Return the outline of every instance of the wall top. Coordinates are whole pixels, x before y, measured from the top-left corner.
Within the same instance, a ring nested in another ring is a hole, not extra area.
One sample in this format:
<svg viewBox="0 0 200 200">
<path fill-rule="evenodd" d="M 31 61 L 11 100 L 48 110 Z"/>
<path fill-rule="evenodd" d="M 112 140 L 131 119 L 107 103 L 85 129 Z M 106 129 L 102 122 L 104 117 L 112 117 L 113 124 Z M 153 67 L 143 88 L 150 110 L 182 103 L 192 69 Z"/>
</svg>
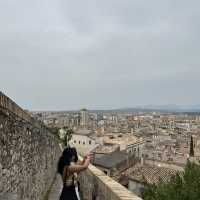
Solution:
<svg viewBox="0 0 200 200">
<path fill-rule="evenodd" d="M 99 178 L 100 183 L 105 186 L 107 191 L 108 191 L 116 196 L 115 200 L 116 199 L 125 200 L 142 200 L 141 198 L 131 192 L 123 186 L 108 176 L 104 174 L 101 170 L 98 169 L 94 166 L 90 164 L 88 168 L 88 169 L 93 175 L 94 177 L 95 175 L 98 180 Z"/>
<path fill-rule="evenodd" d="M 110 200 L 142 200 L 142 199 L 133 193 L 131 192 L 126 188 L 108 176 L 104 174 L 101 170 L 95 167 L 94 165 L 90 164 L 87 170 L 90 173 L 81 172 L 86 175 L 83 176 L 92 176 L 98 181 L 96 181 L 99 185 L 98 187 L 104 188 L 104 192 L 107 194 L 113 194 L 110 196 L 114 197 Z M 79 156 L 79 159 L 82 160 L 82 158 L 83 157 Z M 61 150 L 63 150 L 62 146 L 60 144 Z M 89 180 L 94 180 L 93 178 Z"/>
<path fill-rule="evenodd" d="M 13 101 L 7 96 L 4 93 L 0 91 L 0 106 L 3 110 L 8 111 L 14 114 L 23 119 L 31 122 L 33 119 L 29 113 L 24 110 Z"/>
</svg>

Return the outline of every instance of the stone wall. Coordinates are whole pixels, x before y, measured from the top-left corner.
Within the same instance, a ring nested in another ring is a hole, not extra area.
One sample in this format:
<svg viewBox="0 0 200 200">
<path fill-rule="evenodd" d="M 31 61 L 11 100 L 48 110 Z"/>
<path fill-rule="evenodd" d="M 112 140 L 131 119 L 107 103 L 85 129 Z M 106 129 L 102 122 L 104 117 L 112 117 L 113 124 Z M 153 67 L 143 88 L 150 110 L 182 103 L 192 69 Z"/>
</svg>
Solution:
<svg viewBox="0 0 200 200">
<path fill-rule="evenodd" d="M 105 175 L 103 172 L 92 165 L 90 165 L 88 169 L 80 174 L 80 180 L 81 192 L 82 200 L 141 200 L 141 198 L 140 198 L 115 181 L 111 178 Z"/>
<path fill-rule="evenodd" d="M 6 96 L 0 92 L 0 199 L 5 199 L 34 200 L 42 200 L 49 188 L 54 178 L 58 159 L 61 153 L 58 140 L 56 139 L 42 123 L 35 120 L 27 113 Z"/>
</svg>

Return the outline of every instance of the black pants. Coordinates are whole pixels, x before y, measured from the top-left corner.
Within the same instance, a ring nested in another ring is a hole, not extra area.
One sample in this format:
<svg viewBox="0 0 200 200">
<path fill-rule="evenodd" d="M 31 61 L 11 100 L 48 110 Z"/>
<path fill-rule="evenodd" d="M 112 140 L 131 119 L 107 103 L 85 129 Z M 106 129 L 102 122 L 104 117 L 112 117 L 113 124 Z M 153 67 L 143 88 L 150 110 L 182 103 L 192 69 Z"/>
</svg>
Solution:
<svg viewBox="0 0 200 200">
<path fill-rule="evenodd" d="M 67 186 L 69 187 L 63 186 L 62 192 L 60 198 L 60 200 L 78 200 L 75 189 L 75 186 Z"/>
</svg>

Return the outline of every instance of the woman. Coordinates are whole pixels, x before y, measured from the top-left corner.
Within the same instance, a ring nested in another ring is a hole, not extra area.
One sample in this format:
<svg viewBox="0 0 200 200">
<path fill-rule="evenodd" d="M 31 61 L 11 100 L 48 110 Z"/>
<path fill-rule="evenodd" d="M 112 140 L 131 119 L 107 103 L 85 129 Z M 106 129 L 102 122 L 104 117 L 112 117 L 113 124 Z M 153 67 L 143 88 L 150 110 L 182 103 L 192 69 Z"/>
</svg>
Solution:
<svg viewBox="0 0 200 200">
<path fill-rule="evenodd" d="M 78 190 L 78 186 L 77 173 L 82 172 L 80 171 L 86 170 L 90 162 L 90 156 L 86 156 L 83 160 L 82 162 L 78 161 L 78 158 L 77 153 L 75 148 L 68 147 L 66 148 L 65 148 L 59 160 L 58 165 L 58 173 L 60 173 L 62 177 L 63 183 L 63 187 L 62 192 L 60 198 L 60 200 L 80 200 L 80 198 Z"/>
</svg>

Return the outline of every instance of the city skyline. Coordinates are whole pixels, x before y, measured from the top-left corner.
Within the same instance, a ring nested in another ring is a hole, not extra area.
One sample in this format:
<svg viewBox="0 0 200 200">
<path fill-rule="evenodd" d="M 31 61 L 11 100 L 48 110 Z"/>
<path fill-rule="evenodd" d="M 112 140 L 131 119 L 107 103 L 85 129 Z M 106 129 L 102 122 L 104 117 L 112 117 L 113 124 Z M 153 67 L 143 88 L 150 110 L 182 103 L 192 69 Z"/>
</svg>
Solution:
<svg viewBox="0 0 200 200">
<path fill-rule="evenodd" d="M 198 92 L 200 81 L 199 76 L 200 72 L 199 61 L 200 42 L 199 33 L 200 2 L 176 1 L 169 0 L 162 2 L 155 0 L 150 2 L 129 0 L 123 1 L 77 1 L 73 2 L 67 1 L 29 1 L 1 0 L 0 5 L 0 22 L 1 26 L 0 39 L 0 68 L 1 72 L 0 81 L 1 90 L 17 102 L 21 107 L 31 110 L 77 110 L 83 107 L 91 109 L 113 109 L 151 105 L 199 105 L 200 96 Z"/>
<path fill-rule="evenodd" d="M 126 112 L 152 112 L 156 111 L 161 112 L 188 112 L 195 113 L 195 112 L 199 113 L 200 111 L 200 104 L 187 105 L 173 104 L 150 104 L 148 105 L 138 105 L 127 107 L 129 106 L 119 107 L 108 107 L 110 108 L 102 107 L 101 108 L 95 107 L 89 107 L 79 106 L 73 109 L 47 109 L 49 110 L 41 109 L 37 109 L 33 110 L 26 108 L 23 107 L 23 109 L 28 110 L 32 112 L 78 112 L 82 110 L 91 111 L 103 111 Z M 18 106 L 22 107 L 21 105 Z"/>
</svg>

